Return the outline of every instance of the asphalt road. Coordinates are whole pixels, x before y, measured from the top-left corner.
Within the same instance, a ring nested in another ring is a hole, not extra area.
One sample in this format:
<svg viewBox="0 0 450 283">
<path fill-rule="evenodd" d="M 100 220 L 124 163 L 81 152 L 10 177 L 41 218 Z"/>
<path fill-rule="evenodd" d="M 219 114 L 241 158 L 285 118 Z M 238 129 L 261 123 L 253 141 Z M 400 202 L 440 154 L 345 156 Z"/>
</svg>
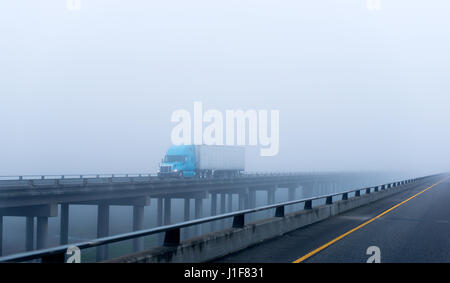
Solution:
<svg viewBox="0 0 450 283">
<path fill-rule="evenodd" d="M 450 262 L 450 178 L 442 181 L 442 176 L 424 184 L 414 185 L 409 189 L 373 203 L 309 226 L 304 227 L 284 235 L 220 259 L 215 262 L 247 263 L 280 262 L 294 262 L 309 254 L 302 262 L 320 263 L 325 262 L 339 263 L 348 262 L 366 262 L 372 254 L 367 254 L 367 249 L 371 246 L 377 246 L 380 251 L 380 263 L 395 262 Z M 351 230 L 392 208 L 394 208 L 359 229 Z M 329 245 L 325 245 L 342 235 L 346 235 Z M 443 182 L 429 188 L 438 181 Z M 393 207 L 406 200 L 403 204 Z"/>
</svg>

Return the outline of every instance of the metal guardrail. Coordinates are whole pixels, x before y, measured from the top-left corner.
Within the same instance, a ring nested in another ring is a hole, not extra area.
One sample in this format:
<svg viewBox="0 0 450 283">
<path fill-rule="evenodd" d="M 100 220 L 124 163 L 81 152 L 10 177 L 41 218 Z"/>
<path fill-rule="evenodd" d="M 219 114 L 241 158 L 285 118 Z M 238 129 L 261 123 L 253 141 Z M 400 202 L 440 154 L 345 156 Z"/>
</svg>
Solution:
<svg viewBox="0 0 450 283">
<path fill-rule="evenodd" d="M 248 214 L 271 209 L 275 209 L 275 213 L 274 217 L 284 217 L 285 213 L 285 207 L 301 203 L 304 203 L 304 209 L 312 209 L 312 200 L 326 199 L 326 204 L 329 205 L 333 203 L 333 197 L 341 195 L 343 200 L 349 200 L 349 194 L 354 193 L 353 198 L 360 197 L 363 190 L 367 194 L 394 187 L 416 181 L 427 177 L 419 177 L 421 178 L 410 179 L 381 185 L 358 189 L 307 198 L 264 206 L 256 208 L 242 210 L 183 222 L 174 224 L 117 235 L 100 238 L 93 240 L 60 246 L 28 252 L 20 253 L 8 256 L 0 257 L 0 262 L 22 262 L 41 258 L 41 262 L 57 262 L 61 263 L 65 262 L 65 255 L 68 249 L 75 246 L 81 249 L 91 248 L 122 241 L 128 240 L 160 233 L 165 233 L 164 242 L 164 246 L 176 246 L 180 244 L 180 229 L 192 226 L 228 218 L 233 218 L 232 228 L 243 228 L 245 224 L 245 215 Z"/>
<path fill-rule="evenodd" d="M 150 174 L 97 174 L 75 175 L 44 175 L 4 176 L 0 176 L 0 190 L 9 188 L 14 189 L 27 189 L 47 187 L 83 186 L 96 185 L 106 185 L 117 184 L 121 185 L 130 184 L 142 184 L 160 182 L 169 182 L 173 183 L 180 182 L 187 182 L 233 180 L 244 180 L 248 178 L 263 177 L 304 177 L 313 176 L 312 174 L 300 172 L 274 173 L 255 173 L 244 173 L 236 177 L 219 177 L 199 179 L 200 178 L 163 178 Z M 315 174 L 314 176 L 325 176 L 326 174 Z"/>
<path fill-rule="evenodd" d="M 0 181 L 14 181 L 37 180 L 52 180 L 75 179 L 83 179 L 106 178 L 120 178 L 143 177 L 157 177 L 157 175 L 152 173 L 105 173 L 103 174 L 66 174 L 62 175 L 58 174 L 46 175 L 12 175 L 0 176 Z M 271 172 L 247 171 L 241 173 L 238 177 L 268 176 L 293 176 L 300 175 L 304 176 L 313 175 L 322 175 L 331 174 L 335 172 L 324 173 L 324 172 L 319 173 L 307 172 Z"/>
<path fill-rule="evenodd" d="M 35 180 L 51 180 L 74 179 L 80 179 L 103 178 L 114 178 L 127 177 L 125 178 L 132 177 L 156 177 L 156 175 L 149 173 L 137 173 L 133 174 L 70 174 L 60 175 L 56 174 L 52 175 L 30 175 L 8 176 L 0 176 L 0 181 L 14 181 Z"/>
</svg>

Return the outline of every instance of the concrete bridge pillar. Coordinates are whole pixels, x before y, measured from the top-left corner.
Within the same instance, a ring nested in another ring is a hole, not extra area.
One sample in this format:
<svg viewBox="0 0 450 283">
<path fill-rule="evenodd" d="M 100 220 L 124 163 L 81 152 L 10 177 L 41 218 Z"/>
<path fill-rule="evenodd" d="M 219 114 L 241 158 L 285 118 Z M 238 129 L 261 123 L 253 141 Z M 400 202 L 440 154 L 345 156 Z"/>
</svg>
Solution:
<svg viewBox="0 0 450 283">
<path fill-rule="evenodd" d="M 292 186 L 288 188 L 288 200 L 290 201 L 295 200 L 296 187 Z"/>
<path fill-rule="evenodd" d="M 217 214 L 217 194 L 215 193 L 211 193 L 211 216 L 213 216 Z"/>
<path fill-rule="evenodd" d="M 184 201 L 184 221 L 189 221 L 190 219 L 190 198 L 185 198 Z"/>
<path fill-rule="evenodd" d="M 308 183 L 306 187 L 305 188 L 304 193 L 304 197 L 310 197 L 314 195 L 315 195 L 317 189 L 317 185 L 315 181 L 313 182 Z"/>
<path fill-rule="evenodd" d="M 190 219 L 190 198 L 185 198 L 184 201 L 184 221 L 189 221 Z M 183 235 L 184 239 L 190 238 L 189 237 L 189 231 L 190 227 L 187 227 L 183 229 Z"/>
<path fill-rule="evenodd" d="M 43 249 L 47 247 L 48 243 L 48 217 L 44 216 L 40 216 L 38 217 L 37 218 L 37 241 L 37 249 Z"/>
<path fill-rule="evenodd" d="M 272 188 L 267 189 L 267 205 L 271 205 L 275 203 L 275 197 L 276 187 Z M 267 218 L 268 217 L 272 217 L 270 216 L 274 213 L 272 211 L 268 210 L 265 213 Z"/>
<path fill-rule="evenodd" d="M 233 210 L 233 194 L 231 193 L 229 193 L 227 199 L 227 212 L 232 212 Z M 226 225 L 231 225 L 232 221 L 232 218 L 229 218 L 231 219 L 225 220 Z"/>
<path fill-rule="evenodd" d="M 162 198 L 158 198 L 157 201 L 157 218 L 156 222 L 157 226 L 162 226 L 163 220 L 163 200 Z"/>
<path fill-rule="evenodd" d="M 196 198 L 195 201 L 195 216 L 194 214 L 195 219 L 198 219 L 202 217 L 203 211 L 203 199 L 201 198 Z M 195 225 L 195 234 L 198 235 L 202 233 L 202 225 Z"/>
<path fill-rule="evenodd" d="M 230 192 L 228 195 L 227 209 L 229 213 L 230 212 L 232 211 L 232 206 L 233 196 Z"/>
<path fill-rule="evenodd" d="M 247 193 L 240 193 L 239 195 L 238 193 L 238 198 L 239 206 L 238 210 L 243 210 L 248 208 L 249 206 L 249 197 Z"/>
<path fill-rule="evenodd" d="M 256 206 L 256 190 L 252 189 L 250 189 L 249 192 L 249 206 L 246 208 L 255 208 Z"/>
<path fill-rule="evenodd" d="M 15 216 L 26 217 L 26 238 L 25 247 L 28 252 L 34 249 L 34 217 L 37 217 L 37 221 L 36 242 L 37 249 L 42 249 L 47 247 L 48 243 L 48 217 L 56 217 L 58 214 L 58 208 L 57 204 L 48 204 L 44 205 L 38 205 L 32 206 L 16 207 L 0 208 L 0 217 L 3 221 L 3 216 Z"/>
<path fill-rule="evenodd" d="M 143 229 L 144 223 L 144 206 L 133 206 L 133 231 L 138 231 Z M 133 248 L 135 252 L 143 251 L 144 247 L 144 238 L 140 237 L 141 238 L 137 238 L 133 239 Z"/>
<path fill-rule="evenodd" d="M 221 214 L 225 214 L 226 212 L 226 195 L 225 193 L 221 193 L 220 200 L 221 201 L 220 204 L 220 212 Z"/>
<path fill-rule="evenodd" d="M 245 209 L 249 209 L 257 207 L 256 206 L 256 189 L 249 189 L 248 196 L 248 201 L 245 207 Z M 254 214 L 249 214 L 245 216 L 248 217 L 248 221 L 250 222 L 254 220 Z"/>
<path fill-rule="evenodd" d="M 169 197 L 165 197 L 164 200 L 164 225 L 169 225 L 171 222 L 171 198 Z"/>
<path fill-rule="evenodd" d="M 296 199 L 296 190 L 298 186 L 296 185 L 292 185 L 288 187 L 288 201 L 292 201 Z M 294 209 L 294 207 L 292 206 L 286 206 L 285 209 L 286 213 L 289 213 L 293 211 Z"/>
<path fill-rule="evenodd" d="M 26 219 L 26 244 L 25 242 L 26 251 L 32 251 L 34 248 L 34 217 L 30 216 L 27 216 Z"/>
<path fill-rule="evenodd" d="M 220 196 L 220 214 L 225 214 L 226 212 L 226 193 L 221 193 Z M 220 227 L 223 229 L 225 226 L 226 219 L 224 219 L 220 221 Z"/>
<path fill-rule="evenodd" d="M 69 205 L 68 203 L 64 203 L 60 205 L 61 209 L 60 228 L 60 244 L 63 245 L 68 244 L 69 221 Z"/>
<path fill-rule="evenodd" d="M 195 219 L 198 219 L 202 217 L 203 211 L 203 199 L 201 198 L 196 198 L 195 201 Z"/>
<path fill-rule="evenodd" d="M 238 210 L 243 210 L 244 208 L 244 201 L 245 195 L 243 194 L 238 194 Z"/>
<path fill-rule="evenodd" d="M 156 226 L 158 227 L 163 225 L 163 197 L 162 199 L 161 197 L 157 199 L 157 213 Z M 158 243 L 162 244 L 163 243 L 164 235 L 163 233 L 159 233 L 158 236 Z"/>
<path fill-rule="evenodd" d="M 98 208 L 97 231 L 97 237 L 100 238 L 109 236 L 110 206 L 129 206 L 133 207 L 132 222 L 132 227 L 133 231 L 138 231 L 143 229 L 144 223 L 144 207 L 150 205 L 150 196 L 146 195 L 141 196 L 131 197 L 121 197 L 102 200 L 85 201 L 77 202 L 71 202 L 70 204 L 91 205 L 96 205 Z M 68 232 L 69 204 L 62 204 L 61 205 L 61 244 L 67 243 L 68 237 Z M 107 246 L 103 247 L 101 246 L 97 248 L 97 256 L 98 262 L 108 258 L 107 250 Z M 134 251 L 139 251 L 143 249 L 144 245 L 144 239 L 141 237 L 133 239 L 133 247 Z"/>
<path fill-rule="evenodd" d="M 217 215 L 217 193 L 211 193 L 211 216 L 213 216 Z M 216 222 L 214 221 L 210 223 L 211 225 L 211 231 L 214 231 L 216 227 Z"/>
<path fill-rule="evenodd" d="M 105 204 L 99 204 L 98 207 L 97 229 L 97 238 L 100 238 L 105 237 L 109 235 L 109 211 L 110 213 L 109 205 Z M 107 259 L 108 257 L 108 249 L 107 245 L 104 245 L 97 247 L 97 261 L 101 261 Z"/>
</svg>

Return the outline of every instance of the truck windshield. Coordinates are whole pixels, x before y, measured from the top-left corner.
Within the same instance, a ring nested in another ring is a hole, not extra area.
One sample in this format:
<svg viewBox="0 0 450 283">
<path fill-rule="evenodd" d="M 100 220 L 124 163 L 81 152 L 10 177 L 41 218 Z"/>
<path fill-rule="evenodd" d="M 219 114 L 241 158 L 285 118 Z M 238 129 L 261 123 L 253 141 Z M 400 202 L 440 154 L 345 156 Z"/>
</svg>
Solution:
<svg viewBox="0 0 450 283">
<path fill-rule="evenodd" d="M 164 161 L 165 162 L 184 162 L 185 158 L 184 156 L 176 155 L 166 155 Z"/>
</svg>

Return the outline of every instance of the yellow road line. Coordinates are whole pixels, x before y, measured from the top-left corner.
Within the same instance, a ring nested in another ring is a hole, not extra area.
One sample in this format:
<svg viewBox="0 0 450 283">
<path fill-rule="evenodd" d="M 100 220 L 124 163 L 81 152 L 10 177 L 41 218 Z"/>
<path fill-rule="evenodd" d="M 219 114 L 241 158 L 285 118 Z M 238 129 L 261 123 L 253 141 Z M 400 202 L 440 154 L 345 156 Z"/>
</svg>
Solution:
<svg viewBox="0 0 450 283">
<path fill-rule="evenodd" d="M 326 248 L 331 245 L 357 230 L 365 226 L 389 212 L 421 194 L 444 181 L 450 177 L 447 177 L 414 195 L 405 200 L 390 208 L 378 215 L 372 218 L 360 225 L 354 228 L 325 244 L 296 260 L 292 263 L 299 263 L 318 253 Z"/>
</svg>

